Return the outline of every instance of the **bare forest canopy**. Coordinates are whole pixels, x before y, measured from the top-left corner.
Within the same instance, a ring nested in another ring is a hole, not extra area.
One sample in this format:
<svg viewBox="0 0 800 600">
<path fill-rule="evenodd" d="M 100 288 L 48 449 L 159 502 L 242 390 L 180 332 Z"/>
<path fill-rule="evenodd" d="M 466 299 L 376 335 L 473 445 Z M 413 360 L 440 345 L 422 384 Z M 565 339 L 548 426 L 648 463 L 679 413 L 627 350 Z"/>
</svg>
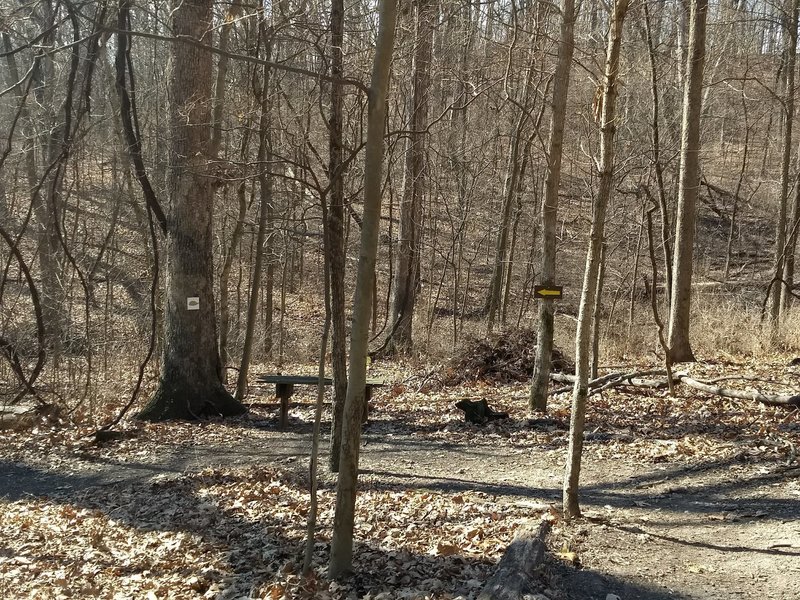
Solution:
<svg viewBox="0 0 800 600">
<path fill-rule="evenodd" d="M 345 2 L 340 27 L 334 27 L 336 6 L 325 2 L 216 3 L 197 37 L 175 30 L 173 6 L 154 1 L 23 0 L 0 2 L 0 337 L 3 403 L 29 396 L 74 407 L 79 398 L 97 397 L 101 382 L 114 381 L 113 396 L 126 397 L 157 379 L 159 353 L 164 343 L 166 233 L 174 222 L 175 173 L 182 168 L 211 189 L 210 250 L 213 260 L 211 299 L 222 371 L 239 368 L 245 346 L 253 363 L 307 362 L 317 355 L 325 312 L 324 260 L 328 226 L 343 250 L 332 266 L 331 291 L 351 307 L 363 214 L 364 160 L 371 70 L 379 22 L 373 2 Z M 534 284 L 541 283 L 541 211 L 549 165 L 552 96 L 562 17 L 559 6 L 547 1 L 419 2 L 400 5 L 386 107 L 384 170 L 371 330 L 373 350 L 412 350 L 436 359 L 451 355 L 466 338 L 535 325 Z M 700 352 L 757 352 L 765 346 L 759 329 L 767 294 L 792 288 L 799 197 L 797 144 L 792 137 L 797 4 L 746 0 L 709 4 L 700 126 L 700 179 L 694 260 L 693 336 Z M 657 304 L 665 317 L 680 174 L 681 123 L 687 63 L 689 12 L 680 1 L 644 2 L 629 7 L 618 72 L 613 192 L 606 220 L 599 330 L 603 350 L 609 357 L 661 353 L 652 323 L 652 272 L 646 225 L 651 206 L 657 264 Z M 592 210 L 598 191 L 603 83 L 610 15 L 607 3 L 591 0 L 578 7 L 567 102 L 557 224 L 557 283 L 565 289 L 557 310 L 556 342 L 571 351 Z M 174 109 L 175 46 L 191 46 L 198 56 L 211 55 L 206 92 Z M 173 131 L 182 119 L 203 136 L 197 155 L 175 154 Z M 780 328 L 769 340 L 793 344 L 791 294 L 783 293 Z M 388 348 L 384 341 L 404 329 L 410 333 Z"/>
</svg>

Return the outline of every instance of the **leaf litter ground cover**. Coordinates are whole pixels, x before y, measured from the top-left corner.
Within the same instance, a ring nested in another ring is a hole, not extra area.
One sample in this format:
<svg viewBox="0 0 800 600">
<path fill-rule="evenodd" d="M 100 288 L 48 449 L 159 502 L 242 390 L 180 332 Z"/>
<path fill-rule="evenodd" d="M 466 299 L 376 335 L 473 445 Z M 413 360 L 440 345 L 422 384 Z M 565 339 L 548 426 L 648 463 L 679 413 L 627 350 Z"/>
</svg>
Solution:
<svg viewBox="0 0 800 600">
<path fill-rule="evenodd" d="M 480 382 L 429 390 L 430 373 L 377 365 L 392 384 L 376 396 L 365 432 L 356 536 L 356 578 L 339 583 L 324 579 L 332 515 L 333 479 L 324 473 L 314 579 L 302 580 L 298 575 L 308 505 L 306 473 L 313 390 L 298 391 L 288 432 L 277 432 L 277 405 L 265 387 L 247 417 L 223 422 L 124 425 L 130 437 L 99 447 L 83 436 L 92 430 L 86 425 L 41 426 L 32 432 L 2 432 L 5 489 L 21 467 L 35 473 L 41 485 L 30 489 L 46 497 L 28 497 L 23 486 L 4 503 L 0 534 L 0 597 L 295 598 L 475 598 L 520 523 L 558 505 L 567 439 L 569 393 L 552 398 L 548 416 L 528 419 L 526 383 L 497 385 Z M 796 457 L 800 436 L 798 411 L 712 397 L 681 387 L 674 399 L 657 390 L 618 388 L 590 398 L 584 463 L 582 504 L 588 518 L 571 524 L 556 523 L 549 541 L 553 553 L 540 581 L 545 598 L 605 598 L 608 592 L 629 598 L 800 597 L 799 473 Z M 777 361 L 773 364 L 706 364 L 691 367 L 696 378 L 741 377 L 725 384 L 783 393 L 800 389 L 799 371 Z M 467 424 L 453 405 L 464 397 L 487 399 L 494 409 L 510 412 L 512 418 L 482 426 Z"/>
</svg>

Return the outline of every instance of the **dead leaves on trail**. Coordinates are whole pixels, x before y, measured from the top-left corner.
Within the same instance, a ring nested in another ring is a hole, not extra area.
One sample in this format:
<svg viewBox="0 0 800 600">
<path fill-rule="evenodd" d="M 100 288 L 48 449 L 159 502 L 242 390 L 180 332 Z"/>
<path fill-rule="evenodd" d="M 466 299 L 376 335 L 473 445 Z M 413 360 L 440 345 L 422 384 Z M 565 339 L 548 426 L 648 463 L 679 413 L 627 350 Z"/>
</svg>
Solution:
<svg viewBox="0 0 800 600">
<path fill-rule="evenodd" d="M 314 578 L 299 577 L 308 507 L 306 481 L 294 473 L 268 468 L 251 468 L 206 470 L 198 474 L 163 478 L 144 485 L 93 489 L 83 497 L 62 504 L 46 500 L 22 501 L 5 504 L 0 534 L 4 546 L 0 557 L 0 597 L 207 598 L 468 598 L 478 589 L 529 510 L 497 504 L 492 497 L 477 492 L 449 495 L 420 491 L 388 491 L 368 481 L 358 500 L 356 576 L 344 584 L 324 579 L 333 507 L 333 491 L 324 489 L 320 495 L 320 536 L 317 540 Z"/>
<path fill-rule="evenodd" d="M 333 510 L 331 479 L 322 482 L 314 578 L 299 577 L 308 508 L 306 457 L 287 445 L 307 434 L 313 411 L 313 390 L 297 391 L 288 432 L 277 433 L 277 406 L 266 389 L 262 402 L 243 418 L 199 423 L 124 424 L 137 435 L 98 446 L 88 437 L 90 426 L 55 428 L 45 424 L 30 432 L 3 432 L 0 449 L 6 463 L 21 462 L 69 482 L 70 471 L 85 478 L 118 465 L 143 473 L 141 482 L 88 488 L 77 494 L 54 488 L 52 499 L 25 499 L 0 505 L 0 598 L 221 598 L 438 599 L 475 597 L 520 523 L 542 509 L 504 503 L 493 496 L 477 492 L 436 493 L 420 488 L 409 491 L 376 473 L 362 477 L 357 506 L 355 567 L 358 575 L 342 584 L 324 578 Z M 800 437 L 800 411 L 711 396 L 681 386 L 675 399 L 658 390 L 615 388 L 592 397 L 588 402 L 585 453 L 594 458 L 653 464 L 645 469 L 660 470 L 674 464 L 726 464 L 727 475 L 735 478 L 739 468 L 752 462 L 771 468 L 778 462 L 796 464 Z M 531 472 L 531 457 L 549 456 L 538 465 L 562 465 L 568 437 L 569 393 L 553 397 L 547 415 L 532 420 L 527 417 L 528 382 L 494 385 L 481 381 L 431 392 L 422 390 L 427 377 L 398 372 L 374 399 L 364 438 L 369 453 L 373 443 L 391 447 L 392 459 L 404 465 L 403 443 L 432 441 L 457 450 L 467 447 L 489 457 L 501 455 L 511 481 L 526 481 Z M 777 365 L 693 365 L 692 374 L 700 378 L 741 377 L 733 384 L 782 393 L 800 389 L 800 371 Z M 146 479 L 177 448 L 204 461 L 228 461 L 226 467 Z M 495 409 L 509 412 L 512 418 L 483 425 L 466 424 L 454 403 L 464 398 L 486 398 Z M 465 470 L 461 464 L 443 464 L 432 451 L 429 464 L 409 467 L 413 474 L 456 477 Z M 673 483 L 665 478 L 640 482 L 654 494 L 668 493 Z M 793 479 L 784 486 L 787 497 L 798 498 L 800 489 Z M 473 469 L 468 476 L 477 481 L 483 476 Z M 238 466 L 247 458 L 258 466 Z M 213 451 L 231 450 L 223 458 Z"/>
</svg>

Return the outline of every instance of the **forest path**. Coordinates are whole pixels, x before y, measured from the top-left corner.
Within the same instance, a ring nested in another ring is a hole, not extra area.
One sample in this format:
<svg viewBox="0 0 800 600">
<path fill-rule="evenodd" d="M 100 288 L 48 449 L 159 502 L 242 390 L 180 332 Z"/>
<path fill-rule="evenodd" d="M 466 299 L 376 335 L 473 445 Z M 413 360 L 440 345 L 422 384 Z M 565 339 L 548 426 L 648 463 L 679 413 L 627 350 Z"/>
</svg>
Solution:
<svg viewBox="0 0 800 600">
<path fill-rule="evenodd" d="M 588 439 L 582 478 L 581 503 L 587 518 L 570 525 L 557 524 L 551 538 L 551 550 L 577 552 L 580 569 L 553 557 L 549 562 L 549 598 L 604 599 L 611 593 L 625 600 L 640 598 L 686 598 L 710 600 L 737 598 L 800 599 L 800 467 L 790 467 L 777 460 L 749 460 L 743 455 L 702 462 L 660 464 L 615 454 L 608 442 L 614 437 L 599 435 Z M 226 468 L 276 464 L 288 470 L 306 471 L 310 444 L 309 409 L 293 411 L 294 419 L 285 433 L 277 430 L 274 416 L 207 426 L 182 424 L 175 427 L 185 435 L 156 436 L 152 430 L 129 440 L 60 456 L 55 452 L 34 463 L 7 459 L 0 463 L 0 494 L 13 502 L 31 495 L 70 498 L 92 493 L 95 487 L 139 484 L 160 476 L 193 473 L 208 467 Z M 364 484 L 398 490 L 417 489 L 452 495 L 470 491 L 485 494 L 499 503 L 530 507 L 533 517 L 547 505 L 560 505 L 564 450 L 562 442 L 545 445 L 513 439 L 503 427 L 481 427 L 458 424 L 444 430 L 412 426 L 393 415 L 376 414 L 364 431 L 361 467 Z M 322 475 L 323 485 L 334 484 L 327 471 Z"/>
</svg>

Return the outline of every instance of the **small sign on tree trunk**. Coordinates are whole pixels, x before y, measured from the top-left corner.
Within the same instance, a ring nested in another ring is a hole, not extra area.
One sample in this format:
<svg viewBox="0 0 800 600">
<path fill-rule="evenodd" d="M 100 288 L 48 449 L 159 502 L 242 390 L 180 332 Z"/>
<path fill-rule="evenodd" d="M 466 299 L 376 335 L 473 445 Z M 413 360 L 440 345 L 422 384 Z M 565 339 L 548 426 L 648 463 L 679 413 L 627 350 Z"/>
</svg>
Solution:
<svg viewBox="0 0 800 600">
<path fill-rule="evenodd" d="M 534 285 L 534 297 L 541 299 L 560 299 L 562 296 L 563 286 Z"/>
</svg>

